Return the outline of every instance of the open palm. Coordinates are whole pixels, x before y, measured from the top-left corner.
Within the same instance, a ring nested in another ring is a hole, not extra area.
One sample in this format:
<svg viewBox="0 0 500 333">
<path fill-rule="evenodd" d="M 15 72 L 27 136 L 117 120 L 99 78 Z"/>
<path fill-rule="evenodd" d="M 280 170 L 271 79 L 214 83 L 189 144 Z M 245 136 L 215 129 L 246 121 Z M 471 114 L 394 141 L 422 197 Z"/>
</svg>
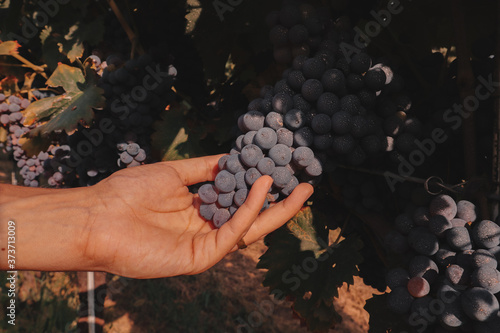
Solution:
<svg viewBox="0 0 500 333">
<path fill-rule="evenodd" d="M 264 175 L 254 184 L 246 201 L 229 221 L 219 229 L 215 229 L 212 224 L 205 221 L 199 214 L 200 201 L 198 195 L 190 193 L 187 186 L 206 181 L 213 181 L 218 171 L 217 166 L 220 155 L 170 162 L 164 162 L 121 170 L 94 187 L 96 198 L 102 208 L 96 218 L 90 222 L 90 234 L 88 238 L 85 255 L 93 259 L 99 268 L 112 273 L 135 278 L 151 278 L 200 273 L 206 270 L 222 259 L 226 254 L 237 249 L 236 243 L 243 237 L 247 245 L 254 242 L 282 225 L 297 213 L 314 189 L 308 184 L 300 184 L 288 198 L 258 215 L 273 179 Z"/>
</svg>

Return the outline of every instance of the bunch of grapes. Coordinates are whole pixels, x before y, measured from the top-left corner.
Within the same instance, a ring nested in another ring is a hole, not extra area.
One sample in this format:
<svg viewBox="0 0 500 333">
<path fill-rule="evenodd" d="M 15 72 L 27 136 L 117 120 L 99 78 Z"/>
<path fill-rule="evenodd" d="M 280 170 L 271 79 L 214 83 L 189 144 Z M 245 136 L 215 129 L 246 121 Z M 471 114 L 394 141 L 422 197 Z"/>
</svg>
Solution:
<svg viewBox="0 0 500 333">
<path fill-rule="evenodd" d="M 50 156 L 43 162 L 44 176 L 47 181 L 47 185 L 51 187 L 60 188 L 71 187 L 76 179 L 76 173 L 74 169 L 68 166 L 72 164 L 67 162 L 71 159 L 71 148 L 67 145 L 62 145 L 58 146 L 51 146 L 48 152 Z"/>
<path fill-rule="evenodd" d="M 407 115 L 411 105 L 409 98 L 403 91 L 404 85 L 400 76 L 384 63 L 377 63 L 368 54 L 361 52 L 350 58 L 341 51 L 340 43 L 346 43 L 341 34 L 325 34 L 316 45 L 314 56 L 299 55 L 294 58 L 292 67 L 285 70 L 281 79 L 273 86 L 263 86 L 259 97 L 249 103 L 247 112 L 238 119 L 238 126 L 242 134 L 237 138 L 228 160 L 232 164 L 220 163 L 220 179 L 230 178 L 235 187 L 215 184 L 210 196 L 200 195 L 205 204 L 202 208 L 202 216 L 219 226 L 229 219 L 242 202 L 227 199 L 222 206 L 214 197 L 221 194 L 228 197 L 247 198 L 242 194 L 236 195 L 237 191 L 245 192 L 261 174 L 270 174 L 275 181 L 271 201 L 279 200 L 301 181 L 318 182 L 323 169 L 332 170 L 337 163 L 353 166 L 368 164 L 372 166 L 386 163 L 381 157 L 389 151 L 397 161 L 399 154 L 411 152 L 414 147 L 414 141 L 421 131 L 420 123 Z M 365 189 L 369 198 L 365 200 L 370 209 L 383 209 L 377 198 L 376 188 L 367 184 Z M 289 15 L 300 17 L 298 8 L 284 7 L 279 17 Z M 244 179 L 241 172 L 245 172 L 246 180 L 236 187 L 237 179 Z M 288 189 L 279 194 L 277 189 Z M 266 162 L 270 170 L 263 168 Z"/>
<path fill-rule="evenodd" d="M 250 188 L 258 178 L 264 175 L 270 175 L 274 180 L 273 185 L 265 201 L 263 209 L 267 208 L 269 204 L 289 195 L 301 181 L 315 182 L 322 173 L 322 164 L 309 146 L 310 135 L 301 131 L 293 131 L 284 127 L 283 123 L 270 113 L 265 115 L 257 111 L 250 111 L 240 117 L 239 122 L 240 129 L 243 133 L 236 140 L 235 145 L 230 154 L 221 158 L 219 162 L 219 172 L 216 177 L 214 185 L 208 184 L 202 186 L 198 192 L 203 203 L 200 209 L 201 214 L 205 219 L 213 221 L 215 226 L 220 228 L 245 201 Z M 280 113 L 272 112 L 277 115 Z"/>
<path fill-rule="evenodd" d="M 438 323 L 446 329 L 462 329 L 468 332 L 497 332 L 500 321 L 499 304 L 498 300 L 500 289 L 500 273 L 498 265 L 500 258 L 500 228 L 497 223 L 490 220 L 481 220 L 477 218 L 475 205 L 469 201 L 463 200 L 457 202 L 448 195 L 439 195 L 433 199 L 428 207 L 418 207 L 412 214 L 406 213 L 397 217 L 394 225 L 399 234 L 407 241 L 407 253 L 411 258 L 407 268 L 400 267 L 391 269 L 387 274 L 386 281 L 391 290 L 388 296 L 388 306 L 391 311 L 400 314 L 407 314 L 410 325 L 418 325 L 422 322 L 431 327 Z"/>
<path fill-rule="evenodd" d="M 132 167 L 137 166 L 146 161 L 147 155 L 144 149 L 143 149 L 136 143 L 119 143 L 117 146 L 118 152 L 119 150 L 120 155 L 117 162 L 118 165 L 123 168 L 128 167 Z"/>
<path fill-rule="evenodd" d="M 12 95 L 7 98 L 4 94 L 0 94 L 0 120 L 1 126 L 5 128 L 8 133 L 6 149 L 11 152 L 21 175 L 24 181 L 24 186 L 39 187 L 39 176 L 44 172 L 43 163 L 50 156 L 45 152 L 41 152 L 37 155 L 27 156 L 25 152 L 22 148 L 21 137 L 30 131 L 31 127 L 27 127 L 23 125 L 24 119 L 22 112 L 25 109 L 31 104 L 29 100 L 22 97 Z"/>
<path fill-rule="evenodd" d="M 151 57 L 146 55 L 123 62 L 118 56 L 110 56 L 105 63 L 101 63 L 100 59 L 95 55 L 91 58 L 102 71 L 102 77 L 99 82 L 99 86 L 103 89 L 107 101 L 105 109 L 96 111 L 94 120 L 89 128 L 79 126 L 77 131 L 67 138 L 67 145 L 56 162 L 60 170 L 54 170 L 58 172 L 56 180 L 52 176 L 51 184 L 55 183 L 60 184 L 61 172 L 66 184 L 77 179 L 77 185 L 82 186 L 92 185 L 97 183 L 119 169 L 140 165 L 150 161 L 150 137 L 153 131 L 152 124 L 175 97 L 171 89 L 176 73 L 175 67 L 155 63 Z M 79 148 L 82 142 L 87 142 L 92 151 L 80 153 Z M 102 131 L 100 126 L 104 121 L 113 131 Z M 76 176 L 72 174 L 69 170 L 73 170 Z"/>
</svg>

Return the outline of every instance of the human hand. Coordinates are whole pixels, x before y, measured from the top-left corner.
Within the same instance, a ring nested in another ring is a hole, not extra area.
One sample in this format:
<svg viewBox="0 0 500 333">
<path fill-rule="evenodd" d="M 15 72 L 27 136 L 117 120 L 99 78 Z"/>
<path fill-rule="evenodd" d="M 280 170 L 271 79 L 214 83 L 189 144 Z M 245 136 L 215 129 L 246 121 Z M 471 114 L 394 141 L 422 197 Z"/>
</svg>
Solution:
<svg viewBox="0 0 500 333">
<path fill-rule="evenodd" d="M 84 252 L 96 265 L 96 270 L 101 270 L 124 276 L 136 278 L 151 278 L 200 273 L 210 268 L 230 252 L 237 250 L 237 242 L 244 237 L 245 243 L 251 244 L 281 226 L 296 214 L 314 190 L 310 184 L 300 184 L 288 198 L 259 214 L 272 181 L 269 176 L 263 176 L 254 184 L 245 203 L 241 206 L 230 220 L 219 229 L 215 229 L 212 224 L 205 221 L 199 214 L 200 198 L 188 191 L 187 185 L 214 180 L 218 170 L 217 163 L 221 155 L 178 161 L 164 162 L 126 169 L 117 172 L 93 187 L 97 205 L 95 218 L 89 221 L 87 241 Z"/>
</svg>

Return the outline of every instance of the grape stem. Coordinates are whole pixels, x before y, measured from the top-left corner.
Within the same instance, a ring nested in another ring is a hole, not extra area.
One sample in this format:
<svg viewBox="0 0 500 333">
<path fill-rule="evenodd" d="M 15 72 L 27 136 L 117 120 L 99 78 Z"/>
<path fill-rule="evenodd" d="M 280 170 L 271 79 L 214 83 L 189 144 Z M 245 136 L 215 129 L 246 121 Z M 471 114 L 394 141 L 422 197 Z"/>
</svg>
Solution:
<svg viewBox="0 0 500 333">
<path fill-rule="evenodd" d="M 385 177 L 389 177 L 396 180 L 401 181 L 399 182 L 410 181 L 416 183 L 423 184 L 427 192 L 432 195 L 436 195 L 441 193 L 443 191 L 435 192 L 429 188 L 433 185 L 437 186 L 447 191 L 454 193 L 461 193 L 464 187 L 467 183 L 467 181 L 454 185 L 445 184 L 443 180 L 436 176 L 432 176 L 426 179 L 419 178 L 410 176 L 404 176 L 388 171 L 369 170 L 362 168 L 343 165 L 338 164 L 339 167 L 352 170 L 374 175 Z"/>
<path fill-rule="evenodd" d="M 139 41 L 139 39 L 137 35 L 132 29 L 125 19 L 123 15 L 115 1 L 116 0 L 107 0 L 110 7 L 116 16 L 127 35 L 132 45 L 131 58 L 133 58 L 135 51 L 141 55 L 145 53 L 143 48 Z"/>
</svg>

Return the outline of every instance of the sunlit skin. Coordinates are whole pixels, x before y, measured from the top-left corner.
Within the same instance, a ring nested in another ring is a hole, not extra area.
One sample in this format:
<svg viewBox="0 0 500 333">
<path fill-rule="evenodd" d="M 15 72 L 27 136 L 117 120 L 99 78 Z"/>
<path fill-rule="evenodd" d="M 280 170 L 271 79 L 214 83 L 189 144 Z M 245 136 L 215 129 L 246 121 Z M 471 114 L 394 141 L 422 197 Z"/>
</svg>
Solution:
<svg viewBox="0 0 500 333">
<path fill-rule="evenodd" d="M 259 214 L 272 181 L 269 176 L 263 176 L 254 184 L 246 201 L 223 227 L 216 229 L 199 215 L 198 209 L 200 204 L 199 195 L 190 193 L 187 186 L 207 181 L 213 181 L 217 173 L 218 155 L 172 162 L 164 162 L 121 170 L 92 187 L 72 189 L 31 189 L 0 184 L 0 242 L 2 249 L 7 247 L 7 221 L 14 220 L 16 224 L 16 269 L 58 271 L 103 271 L 134 278 L 152 278 L 201 273 L 210 268 L 227 254 L 238 249 L 237 243 L 242 237 L 246 244 L 251 244 L 282 225 L 297 213 L 314 190 L 310 184 L 300 184 L 288 198 Z M 0 268 L 7 269 L 7 253 L 3 249 L 0 264 Z"/>
</svg>

